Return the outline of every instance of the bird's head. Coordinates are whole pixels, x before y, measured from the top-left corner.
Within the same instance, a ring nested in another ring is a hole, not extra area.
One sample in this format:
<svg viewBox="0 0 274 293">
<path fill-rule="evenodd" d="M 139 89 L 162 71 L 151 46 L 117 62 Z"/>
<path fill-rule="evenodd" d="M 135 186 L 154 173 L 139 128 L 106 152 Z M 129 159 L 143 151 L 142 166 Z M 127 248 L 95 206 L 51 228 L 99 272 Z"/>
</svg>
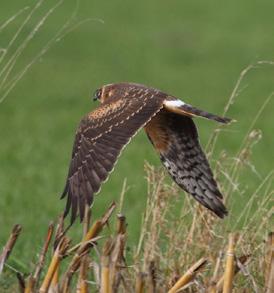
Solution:
<svg viewBox="0 0 274 293">
<path fill-rule="evenodd" d="M 102 103 L 106 101 L 106 100 L 112 97 L 118 97 L 120 98 L 124 96 L 129 92 L 132 87 L 136 88 L 137 87 L 144 87 L 141 85 L 133 83 L 121 82 L 122 83 L 117 83 L 109 84 L 105 85 L 98 89 L 94 92 L 93 99 L 94 101 L 99 100 L 101 104 Z"/>
<path fill-rule="evenodd" d="M 94 101 L 99 100 L 101 104 L 102 103 L 106 101 L 106 99 L 110 98 L 113 96 L 117 96 L 117 93 L 118 95 L 120 90 L 120 92 L 124 90 L 124 87 L 123 89 L 117 84 L 107 84 L 109 85 L 105 85 L 98 89 L 94 92 L 93 99 Z"/>
</svg>

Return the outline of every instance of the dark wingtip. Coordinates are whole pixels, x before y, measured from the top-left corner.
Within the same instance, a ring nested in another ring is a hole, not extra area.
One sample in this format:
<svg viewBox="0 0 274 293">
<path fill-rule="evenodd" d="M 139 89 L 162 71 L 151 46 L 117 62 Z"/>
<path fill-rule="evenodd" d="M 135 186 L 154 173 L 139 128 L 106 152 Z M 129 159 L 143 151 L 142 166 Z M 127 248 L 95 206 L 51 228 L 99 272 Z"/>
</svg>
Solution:
<svg viewBox="0 0 274 293">
<path fill-rule="evenodd" d="M 208 116 L 206 118 L 210 119 L 211 120 L 215 120 L 217 122 L 224 124 L 229 124 L 233 122 L 236 122 L 236 120 L 226 117 L 219 116 L 209 113 L 208 112 Z"/>
<path fill-rule="evenodd" d="M 60 197 L 60 199 L 63 199 L 66 195 L 68 192 L 68 186 L 69 188 L 68 180 L 67 180 L 63 191 Z"/>
<path fill-rule="evenodd" d="M 77 203 L 76 206 L 76 210 L 75 207 L 75 197 L 74 199 L 70 186 L 69 188 L 69 183 L 67 183 L 64 191 L 61 196 L 61 200 L 62 199 L 67 195 L 67 200 L 63 215 L 64 218 L 66 218 L 70 212 L 71 210 L 70 225 L 70 226 L 74 223 L 77 216 Z"/>
<path fill-rule="evenodd" d="M 219 117 L 218 121 L 216 118 L 216 122 L 217 121 L 224 124 L 228 124 L 232 123 L 237 122 L 237 120 L 225 117 Z"/>
<path fill-rule="evenodd" d="M 226 210 L 222 211 L 220 211 L 216 212 L 215 210 L 215 213 L 219 218 L 224 219 L 227 215 L 228 217 L 228 211 Z"/>
<path fill-rule="evenodd" d="M 193 106 L 188 104 L 183 104 L 185 105 L 180 106 L 181 109 L 192 116 L 202 117 L 210 120 L 214 120 L 215 121 L 224 124 L 226 124 L 237 121 L 226 117 L 219 116 L 209 112 L 201 110 Z"/>
<path fill-rule="evenodd" d="M 220 200 L 218 203 L 218 206 L 214 207 L 215 208 L 211 210 L 220 218 L 223 219 L 227 216 L 228 216 L 228 211 L 224 205 Z"/>
<path fill-rule="evenodd" d="M 220 117 L 218 120 L 218 122 L 225 124 L 227 124 L 231 123 L 232 119 L 225 117 Z"/>
<path fill-rule="evenodd" d="M 76 216 L 75 216 L 71 214 L 70 221 L 70 225 L 72 226 L 76 219 Z M 80 222 L 81 224 L 81 219 Z"/>
<path fill-rule="evenodd" d="M 68 192 L 67 200 L 64 212 L 64 218 L 67 216 L 70 210 L 71 206 L 71 193 L 69 189 Z"/>
<path fill-rule="evenodd" d="M 73 193 L 71 189 L 70 184 L 68 183 L 65 188 L 64 192 L 62 193 L 61 198 L 62 200 L 67 194 L 67 200 L 63 215 L 65 217 L 64 218 L 68 216 L 69 212 L 71 214 L 70 219 L 70 225 L 72 225 L 75 221 L 78 215 L 79 215 L 80 224 L 82 222 L 83 222 L 85 214 L 85 206 L 87 203 L 90 207 L 93 201 L 93 196 L 88 194 L 84 200 L 78 202 L 78 196 L 73 195 Z"/>
</svg>

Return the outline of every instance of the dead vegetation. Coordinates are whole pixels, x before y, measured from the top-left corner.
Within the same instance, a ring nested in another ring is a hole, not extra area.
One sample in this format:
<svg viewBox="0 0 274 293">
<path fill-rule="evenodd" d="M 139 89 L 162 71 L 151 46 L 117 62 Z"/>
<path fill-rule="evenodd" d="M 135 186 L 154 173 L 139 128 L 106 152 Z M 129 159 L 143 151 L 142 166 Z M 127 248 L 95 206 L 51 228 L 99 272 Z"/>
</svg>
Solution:
<svg viewBox="0 0 274 293">
<path fill-rule="evenodd" d="M 62 216 L 55 225 L 50 224 L 35 269 L 27 277 L 16 271 L 20 292 L 99 292 L 103 293 L 120 292 L 167 292 L 171 293 L 178 292 L 246 292 L 273 292 L 273 232 L 268 235 L 271 212 L 268 208 L 271 197 L 271 192 L 256 210 L 249 209 L 255 220 L 238 231 L 230 231 L 225 229 L 225 222 L 217 219 L 206 210 L 195 204 L 186 196 L 180 209 L 176 208 L 181 201 L 182 197 L 177 187 L 166 183 L 165 179 L 166 175 L 162 169 L 158 169 L 146 164 L 146 170 L 148 185 L 148 194 L 146 210 L 143 217 L 142 228 L 138 245 L 129 253 L 127 249 L 127 227 L 125 215 L 118 213 L 115 220 L 116 203 L 112 203 L 103 216 L 89 225 L 90 219 L 89 209 L 86 209 L 86 216 L 83 225 L 83 239 L 76 245 L 67 235 Z M 0 257 L 2 268 L 11 251 L 20 230 L 16 225 Z M 51 254 L 50 261 L 45 263 L 46 254 Z M 111 222 L 115 222 L 115 228 L 111 228 Z"/>
</svg>

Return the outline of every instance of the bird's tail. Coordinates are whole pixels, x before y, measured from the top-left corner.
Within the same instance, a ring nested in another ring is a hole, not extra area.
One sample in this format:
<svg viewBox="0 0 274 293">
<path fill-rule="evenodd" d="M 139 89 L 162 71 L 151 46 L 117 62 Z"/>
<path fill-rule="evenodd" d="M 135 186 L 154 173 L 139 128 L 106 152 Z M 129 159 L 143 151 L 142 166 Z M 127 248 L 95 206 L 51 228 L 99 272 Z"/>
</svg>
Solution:
<svg viewBox="0 0 274 293">
<path fill-rule="evenodd" d="M 187 104 L 178 99 L 175 100 L 168 100 L 164 103 L 164 107 L 170 111 L 175 113 L 178 114 L 193 117 L 197 116 L 198 117 L 202 117 L 207 119 L 216 121 L 220 123 L 227 124 L 231 122 L 236 121 L 226 117 L 222 117 L 205 111 L 199 109 L 189 104 Z"/>
</svg>

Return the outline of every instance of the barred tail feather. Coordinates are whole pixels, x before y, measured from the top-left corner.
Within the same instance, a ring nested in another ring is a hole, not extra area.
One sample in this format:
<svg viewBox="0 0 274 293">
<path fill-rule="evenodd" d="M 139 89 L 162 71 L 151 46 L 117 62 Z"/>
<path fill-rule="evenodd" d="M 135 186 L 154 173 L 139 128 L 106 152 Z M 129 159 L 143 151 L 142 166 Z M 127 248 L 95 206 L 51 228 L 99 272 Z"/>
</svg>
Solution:
<svg viewBox="0 0 274 293">
<path fill-rule="evenodd" d="M 227 124 L 235 120 L 225 117 L 223 117 L 207 112 L 194 107 L 194 106 L 187 104 L 178 99 L 174 100 L 166 100 L 164 103 L 165 108 L 170 111 L 176 113 L 180 115 L 184 115 L 192 117 L 194 116 L 201 117 L 211 120 L 213 120 L 220 123 Z"/>
<path fill-rule="evenodd" d="M 199 109 L 187 104 L 185 104 L 183 108 L 183 110 L 192 114 L 192 115 L 202 117 L 211 120 L 213 120 L 220 123 L 227 124 L 233 121 L 232 120 L 232 119 L 226 117 L 222 117 L 205 111 Z"/>
</svg>

